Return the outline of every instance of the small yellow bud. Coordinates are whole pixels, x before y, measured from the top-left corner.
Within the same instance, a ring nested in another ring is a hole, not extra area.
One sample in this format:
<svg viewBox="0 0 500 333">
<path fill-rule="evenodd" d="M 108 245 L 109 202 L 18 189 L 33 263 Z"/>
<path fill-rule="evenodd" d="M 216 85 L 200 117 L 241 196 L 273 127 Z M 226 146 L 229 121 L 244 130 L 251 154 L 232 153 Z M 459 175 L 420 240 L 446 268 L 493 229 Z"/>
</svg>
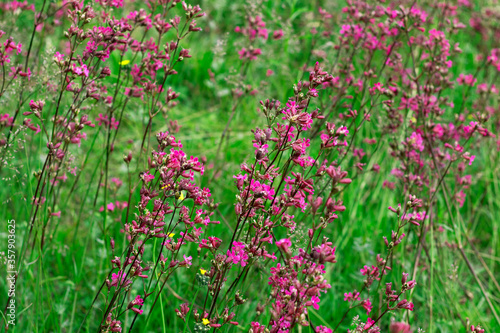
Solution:
<svg viewBox="0 0 500 333">
<path fill-rule="evenodd" d="M 120 62 L 119 63 L 120 66 L 124 66 L 130 63 L 130 60 L 124 60 Z"/>
<path fill-rule="evenodd" d="M 206 275 L 204 274 L 208 271 L 201 269 L 200 268 L 200 272 L 202 275 Z"/>
<path fill-rule="evenodd" d="M 209 320 L 205 318 L 203 318 L 202 321 L 203 324 L 206 325 L 210 324 Z"/>
</svg>

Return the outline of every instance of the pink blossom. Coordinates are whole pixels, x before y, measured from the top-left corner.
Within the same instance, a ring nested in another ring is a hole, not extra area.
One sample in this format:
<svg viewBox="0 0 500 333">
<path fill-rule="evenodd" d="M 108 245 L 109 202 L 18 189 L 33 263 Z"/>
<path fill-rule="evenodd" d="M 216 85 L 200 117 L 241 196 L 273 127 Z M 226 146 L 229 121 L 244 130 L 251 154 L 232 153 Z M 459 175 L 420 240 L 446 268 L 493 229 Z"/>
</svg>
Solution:
<svg viewBox="0 0 500 333">
<path fill-rule="evenodd" d="M 373 306 L 370 300 L 368 299 L 361 301 L 361 307 L 362 307 L 366 310 L 367 314 L 368 316 L 372 310 Z"/>
<path fill-rule="evenodd" d="M 273 32 L 273 39 L 277 40 L 282 38 L 284 34 L 283 35 L 283 30 L 281 29 L 279 30 L 277 30 Z"/>
<path fill-rule="evenodd" d="M 315 333 L 332 333 L 332 330 L 331 329 L 324 326 L 318 325 L 317 327 L 316 325 Z"/>
<path fill-rule="evenodd" d="M 474 86 L 477 81 L 478 80 L 474 78 L 473 75 L 470 74 L 468 75 L 460 74 L 458 79 L 457 77 L 457 83 L 460 85 Z"/>
<path fill-rule="evenodd" d="M 143 180 L 147 183 L 151 181 L 155 178 L 154 175 L 151 175 L 148 170 L 148 172 L 144 173 L 142 176 Z"/>
</svg>

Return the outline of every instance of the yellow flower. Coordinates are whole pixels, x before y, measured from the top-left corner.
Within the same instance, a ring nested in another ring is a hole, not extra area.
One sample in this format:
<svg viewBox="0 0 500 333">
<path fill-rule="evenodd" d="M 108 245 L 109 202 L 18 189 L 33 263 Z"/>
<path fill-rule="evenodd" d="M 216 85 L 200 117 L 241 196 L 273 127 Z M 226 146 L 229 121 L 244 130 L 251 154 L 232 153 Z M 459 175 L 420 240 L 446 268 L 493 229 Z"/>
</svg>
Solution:
<svg viewBox="0 0 500 333">
<path fill-rule="evenodd" d="M 204 274 L 208 271 L 201 269 L 200 268 L 200 272 L 202 275 L 206 275 Z"/>
<path fill-rule="evenodd" d="M 203 318 L 202 321 L 203 324 L 206 325 L 210 324 L 209 320 L 205 318 Z"/>
<path fill-rule="evenodd" d="M 120 62 L 119 63 L 120 66 L 124 66 L 130 63 L 130 60 L 124 60 Z"/>
<path fill-rule="evenodd" d="M 170 238 L 171 238 L 176 234 L 174 233 L 169 233 L 168 236 Z"/>
<path fill-rule="evenodd" d="M 170 187 L 170 184 L 168 184 L 166 185 L 161 188 L 162 190 Z"/>
</svg>

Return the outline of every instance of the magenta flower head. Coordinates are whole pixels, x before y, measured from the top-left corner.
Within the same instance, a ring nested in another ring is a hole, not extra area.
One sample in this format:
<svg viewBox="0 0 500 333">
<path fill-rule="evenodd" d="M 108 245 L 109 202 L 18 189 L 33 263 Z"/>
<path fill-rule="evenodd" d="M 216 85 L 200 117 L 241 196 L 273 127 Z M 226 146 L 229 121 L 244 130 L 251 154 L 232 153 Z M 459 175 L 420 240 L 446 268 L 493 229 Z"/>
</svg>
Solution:
<svg viewBox="0 0 500 333">
<path fill-rule="evenodd" d="M 189 313 L 189 303 L 185 303 L 181 304 L 179 309 L 175 309 L 177 316 L 184 320 L 185 320 L 186 315 Z"/>
<path fill-rule="evenodd" d="M 255 333 L 266 333 L 267 329 L 266 326 L 259 324 L 261 323 L 256 322 L 252 322 L 250 332 Z"/>
<path fill-rule="evenodd" d="M 241 242 L 233 242 L 233 244 L 232 249 L 227 251 L 227 262 L 231 262 L 234 264 L 239 264 L 243 267 L 247 265 L 248 255 L 245 251 L 245 244 Z"/>
<path fill-rule="evenodd" d="M 298 104 L 294 101 L 290 101 L 286 104 L 286 108 L 282 112 L 285 116 L 281 118 L 288 121 L 292 124 L 297 125 L 304 131 L 310 129 L 312 125 L 313 120 L 310 114 L 303 112 L 304 106 Z"/>
<path fill-rule="evenodd" d="M 472 325 L 471 328 L 471 332 L 476 333 L 483 333 L 486 331 L 479 326 L 476 326 Z"/>
<path fill-rule="evenodd" d="M 278 30 L 277 30 L 273 32 L 273 39 L 277 40 L 282 38 L 284 34 L 282 29 Z"/>
<path fill-rule="evenodd" d="M 412 311 L 413 311 L 414 307 L 413 303 L 410 302 L 405 299 L 403 300 L 401 300 L 396 306 L 397 309 L 406 309 Z"/>
<path fill-rule="evenodd" d="M 359 300 L 359 297 L 360 293 L 355 290 L 353 291 L 355 292 L 344 293 L 344 301 L 348 301 L 349 302 Z"/>
<path fill-rule="evenodd" d="M 316 198 L 315 199 L 312 195 L 308 195 L 308 200 L 311 204 L 311 209 L 314 215 L 317 212 L 323 201 L 323 199 L 320 195 Z"/>
<path fill-rule="evenodd" d="M 316 333 L 332 333 L 332 329 L 329 328 L 324 326 L 322 326 L 320 325 L 316 327 L 315 332 Z"/>
<path fill-rule="evenodd" d="M 469 75 L 460 74 L 459 77 L 458 79 L 457 77 L 457 82 L 459 85 L 474 86 L 477 81 L 477 79 L 475 79 L 473 75 L 469 74 Z"/>
<path fill-rule="evenodd" d="M 53 58 L 54 61 L 60 66 L 62 66 L 64 63 L 64 59 L 65 55 L 61 53 L 57 52 L 56 52 Z"/>
<path fill-rule="evenodd" d="M 276 246 L 288 257 L 290 257 L 292 253 L 290 248 L 292 244 L 290 240 L 291 239 L 285 238 L 287 239 L 282 239 L 278 241 L 276 241 Z"/>
<path fill-rule="evenodd" d="M 366 310 L 367 315 L 369 315 L 372 310 L 373 306 L 370 300 L 368 299 L 361 301 L 361 307 Z"/>
<path fill-rule="evenodd" d="M 334 263 L 336 263 L 335 251 L 336 249 L 335 247 L 331 247 L 332 243 L 331 242 L 327 242 L 313 248 L 310 255 L 312 259 L 316 261 L 320 264 L 323 264 L 327 262 Z"/>
<path fill-rule="evenodd" d="M 137 305 L 140 306 L 142 306 L 144 303 L 144 299 L 139 295 L 137 295 L 135 299 L 129 303 L 128 307 L 126 308 L 131 309 L 135 312 L 139 314 L 142 314 L 142 310 L 141 310 L 137 308 L 132 308 Z"/>
<path fill-rule="evenodd" d="M 146 183 L 150 182 L 154 179 L 154 175 L 151 175 L 148 170 L 148 172 L 143 173 L 141 177 L 144 181 Z"/>
<path fill-rule="evenodd" d="M 320 300 L 319 297 L 315 296 L 312 296 L 310 301 L 308 301 L 306 302 L 306 306 L 314 306 L 312 307 L 316 310 L 319 310 L 319 304 Z"/>
<path fill-rule="evenodd" d="M 42 100 L 36 101 L 31 100 L 29 103 L 29 104 L 31 111 L 36 112 L 41 112 L 43 109 L 45 102 Z"/>
<path fill-rule="evenodd" d="M 412 280 L 413 281 L 407 281 L 409 273 L 403 273 L 402 280 L 402 291 L 405 291 L 410 290 L 414 288 L 416 284 L 416 281 Z"/>
<path fill-rule="evenodd" d="M 184 266 L 189 267 L 192 265 L 192 257 L 190 256 L 183 255 L 184 260 L 179 263 L 179 266 L 184 267 Z"/>
</svg>

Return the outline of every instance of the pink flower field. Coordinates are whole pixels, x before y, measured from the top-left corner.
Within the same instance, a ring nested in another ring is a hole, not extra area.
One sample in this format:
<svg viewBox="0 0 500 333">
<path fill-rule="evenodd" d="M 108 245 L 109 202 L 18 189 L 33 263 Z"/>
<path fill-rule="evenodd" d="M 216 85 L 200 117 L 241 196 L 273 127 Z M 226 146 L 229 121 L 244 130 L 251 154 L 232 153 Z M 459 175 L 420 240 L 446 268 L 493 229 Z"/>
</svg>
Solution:
<svg viewBox="0 0 500 333">
<path fill-rule="evenodd" d="M 0 332 L 112 332 L 349 333 L 500 332 L 500 3 L 496 0 L 312 0 L 201 0 L 191 3 L 178 0 L 0 0 L 0 312 Z"/>
</svg>

